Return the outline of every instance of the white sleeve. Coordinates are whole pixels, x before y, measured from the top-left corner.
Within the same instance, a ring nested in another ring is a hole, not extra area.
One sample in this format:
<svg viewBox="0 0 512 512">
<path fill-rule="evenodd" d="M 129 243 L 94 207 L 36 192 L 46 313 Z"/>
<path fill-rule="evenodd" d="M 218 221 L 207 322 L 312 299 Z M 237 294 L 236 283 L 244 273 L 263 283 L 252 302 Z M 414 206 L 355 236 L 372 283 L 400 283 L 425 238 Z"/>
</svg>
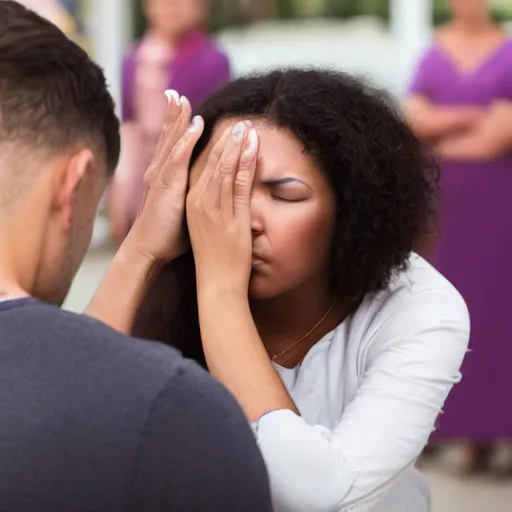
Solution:
<svg viewBox="0 0 512 512">
<path fill-rule="evenodd" d="M 382 490 L 390 485 L 420 454 L 427 442 L 450 389 L 460 378 L 460 367 L 467 349 L 469 337 L 469 317 L 465 303 L 455 289 L 446 287 L 441 289 L 430 289 L 411 296 L 385 320 L 381 318 L 367 334 L 364 376 L 353 401 L 346 407 L 342 419 L 334 430 L 308 425 L 291 411 L 278 411 L 265 415 L 252 425 L 269 471 L 275 510 L 279 512 L 337 512 L 368 501 L 378 502 Z"/>
</svg>

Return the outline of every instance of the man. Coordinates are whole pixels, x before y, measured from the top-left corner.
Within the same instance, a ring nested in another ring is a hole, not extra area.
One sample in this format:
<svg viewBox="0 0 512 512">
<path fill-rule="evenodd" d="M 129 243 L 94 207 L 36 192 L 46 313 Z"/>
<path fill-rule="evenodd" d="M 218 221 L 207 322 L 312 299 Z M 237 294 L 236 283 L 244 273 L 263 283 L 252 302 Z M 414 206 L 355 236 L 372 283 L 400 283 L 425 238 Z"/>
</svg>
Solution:
<svg viewBox="0 0 512 512">
<path fill-rule="evenodd" d="M 119 125 L 103 74 L 84 52 L 53 25 L 14 1 L 0 1 L 0 411 L 0 510 L 9 512 L 58 511 L 271 511 L 266 470 L 244 415 L 229 393 L 203 371 L 171 349 L 155 343 L 136 340 L 120 333 L 127 325 L 116 325 L 118 332 L 95 319 L 65 312 L 55 306 L 61 304 L 90 241 L 97 205 L 119 157 Z M 155 177 L 165 169 L 165 154 L 174 120 L 179 129 L 190 112 L 182 110 L 179 119 L 171 106 L 159 153 L 152 164 L 144 207 L 130 237 L 125 242 L 88 313 L 102 319 L 128 317 L 142 291 L 133 290 L 132 298 L 112 296 L 116 281 L 129 278 L 123 268 L 150 274 L 153 263 L 176 256 L 163 231 L 173 222 L 169 200 L 173 191 L 158 184 Z"/>
</svg>

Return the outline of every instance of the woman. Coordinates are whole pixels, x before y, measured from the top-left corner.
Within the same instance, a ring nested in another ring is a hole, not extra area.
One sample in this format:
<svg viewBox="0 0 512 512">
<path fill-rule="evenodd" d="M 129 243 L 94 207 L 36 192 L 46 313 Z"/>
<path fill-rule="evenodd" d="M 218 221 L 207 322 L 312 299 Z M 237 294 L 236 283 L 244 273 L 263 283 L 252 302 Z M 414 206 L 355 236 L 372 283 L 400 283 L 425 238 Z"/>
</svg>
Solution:
<svg viewBox="0 0 512 512">
<path fill-rule="evenodd" d="M 203 365 L 235 395 L 252 424 L 268 466 L 276 511 L 313 511 L 368 510 L 377 505 L 379 512 L 428 512 L 429 488 L 414 465 L 430 434 L 447 395 L 458 378 L 468 339 L 468 317 L 464 302 L 452 286 L 413 251 L 427 229 L 436 202 L 437 170 L 420 144 L 383 95 L 347 75 L 323 71 L 288 70 L 235 80 L 205 101 L 197 111 L 205 128 L 193 152 L 186 219 L 193 249 L 160 269 L 140 309 L 133 330 L 137 335 L 170 343 Z M 234 185 L 232 168 L 238 168 Z"/>
<path fill-rule="evenodd" d="M 163 92 L 169 88 L 177 90 L 180 95 L 186 95 L 193 107 L 197 106 L 205 97 L 230 79 L 230 67 L 227 57 L 207 35 L 203 28 L 207 13 L 205 0 L 144 0 L 143 4 L 149 27 L 145 35 L 126 56 L 122 70 L 122 129 L 123 151 L 120 164 L 110 190 L 109 205 L 113 236 L 117 245 L 121 242 L 132 224 L 140 205 L 142 190 L 142 176 L 154 152 L 157 140 L 164 122 L 165 110 L 165 99 Z"/>
<path fill-rule="evenodd" d="M 451 0 L 453 20 L 438 32 L 434 44 L 423 57 L 412 85 L 406 106 L 412 127 L 420 137 L 434 146 L 441 157 L 443 172 L 442 184 L 444 208 L 442 232 L 433 261 L 438 270 L 455 285 L 467 302 L 472 320 L 471 355 L 467 358 L 464 369 L 465 379 L 452 395 L 432 441 L 462 441 L 462 448 L 457 452 L 449 451 L 449 460 L 461 470 L 472 470 L 483 464 L 488 469 L 506 473 L 512 471 L 512 412 L 504 404 L 505 390 L 512 387 L 509 365 L 512 358 L 512 326 L 509 320 L 509 296 L 512 284 L 509 256 L 512 252 L 512 231 L 508 225 L 512 210 L 509 192 L 512 188 L 512 42 L 490 18 L 487 3 L 482 0 Z"/>
</svg>

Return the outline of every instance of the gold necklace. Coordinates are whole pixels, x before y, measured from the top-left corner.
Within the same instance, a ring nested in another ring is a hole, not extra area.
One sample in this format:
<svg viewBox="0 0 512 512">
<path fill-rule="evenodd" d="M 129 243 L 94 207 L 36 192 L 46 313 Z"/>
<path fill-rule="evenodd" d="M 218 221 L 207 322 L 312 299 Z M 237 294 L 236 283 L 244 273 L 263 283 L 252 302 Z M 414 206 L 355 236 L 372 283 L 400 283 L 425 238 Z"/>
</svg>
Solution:
<svg viewBox="0 0 512 512">
<path fill-rule="evenodd" d="M 305 334 L 299 338 L 294 341 L 287 347 L 279 353 L 273 355 L 271 359 L 274 362 L 311 335 L 325 320 L 331 312 L 335 306 L 336 302 L 334 302 L 327 311 L 317 323 Z"/>
</svg>

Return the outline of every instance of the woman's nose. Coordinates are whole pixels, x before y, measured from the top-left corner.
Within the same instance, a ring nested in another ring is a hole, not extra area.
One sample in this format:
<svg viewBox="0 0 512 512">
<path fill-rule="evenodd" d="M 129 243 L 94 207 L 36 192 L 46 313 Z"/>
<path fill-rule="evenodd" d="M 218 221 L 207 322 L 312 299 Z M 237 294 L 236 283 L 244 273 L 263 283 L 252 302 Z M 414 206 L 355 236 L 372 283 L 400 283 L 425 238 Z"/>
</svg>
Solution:
<svg viewBox="0 0 512 512">
<path fill-rule="evenodd" d="M 251 199 L 251 229 L 253 236 L 257 236 L 262 233 L 264 229 L 263 214 L 263 210 L 262 199 L 256 191 L 253 191 Z"/>
</svg>

